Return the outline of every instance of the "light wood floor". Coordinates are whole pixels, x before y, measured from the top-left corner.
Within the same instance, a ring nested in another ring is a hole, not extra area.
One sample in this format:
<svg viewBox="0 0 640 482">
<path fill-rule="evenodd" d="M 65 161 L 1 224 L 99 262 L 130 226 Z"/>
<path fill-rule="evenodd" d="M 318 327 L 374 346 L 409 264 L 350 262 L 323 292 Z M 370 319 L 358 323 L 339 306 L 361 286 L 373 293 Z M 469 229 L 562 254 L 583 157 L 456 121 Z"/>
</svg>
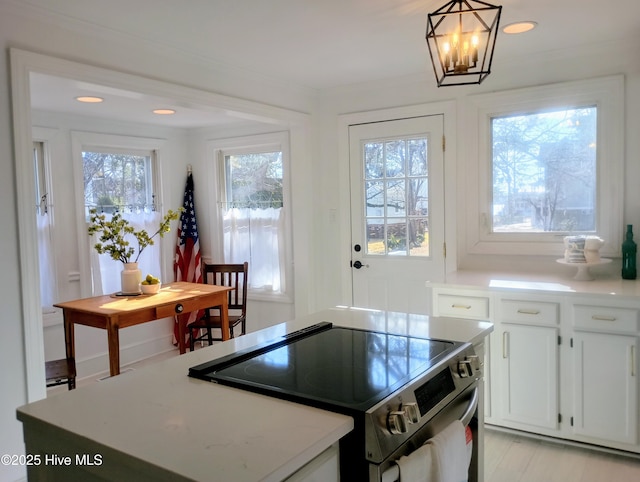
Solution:
<svg viewBox="0 0 640 482">
<path fill-rule="evenodd" d="M 485 482 L 640 482 L 640 458 L 631 458 L 553 442 L 545 441 L 498 431 L 488 428 L 485 432 Z M 122 368 L 135 369 L 178 354 L 177 349 Z M 78 381 L 78 387 L 96 382 L 99 377 L 109 375 L 105 373 L 91 378 Z M 50 394 L 58 393 L 67 390 L 66 386 L 48 389 Z"/>
<path fill-rule="evenodd" d="M 558 443 L 539 440 L 488 429 L 485 433 L 485 482 L 640 482 L 640 459 L 611 454 Z"/>
</svg>

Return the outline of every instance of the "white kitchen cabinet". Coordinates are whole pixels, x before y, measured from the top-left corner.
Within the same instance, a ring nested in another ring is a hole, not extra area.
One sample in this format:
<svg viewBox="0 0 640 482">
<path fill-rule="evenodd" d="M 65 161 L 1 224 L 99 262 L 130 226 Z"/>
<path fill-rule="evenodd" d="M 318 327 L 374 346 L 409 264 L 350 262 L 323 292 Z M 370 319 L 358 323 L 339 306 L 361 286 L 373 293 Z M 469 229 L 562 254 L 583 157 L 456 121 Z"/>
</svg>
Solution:
<svg viewBox="0 0 640 482">
<path fill-rule="evenodd" d="M 574 360 L 574 410 L 573 429 L 575 434 L 593 438 L 635 445 L 637 441 L 638 411 L 638 390 L 636 353 L 638 349 L 638 338 L 633 336 L 582 332 L 577 332 L 573 338 Z"/>
<path fill-rule="evenodd" d="M 528 430 L 539 428 L 555 430 L 558 428 L 559 401 L 558 394 L 559 377 L 558 366 L 558 327 L 520 325 L 512 323 L 501 323 L 499 331 L 502 341 L 502 346 L 498 378 L 493 379 L 501 408 L 499 418 L 507 425 Z"/>
<path fill-rule="evenodd" d="M 500 337 L 501 349 L 495 354 L 492 376 L 494 380 L 494 406 L 498 411 L 498 419 L 501 425 L 532 431 L 543 429 L 548 433 L 558 429 L 559 417 L 559 300 L 547 297 L 522 297 L 512 298 L 501 293 L 496 296 L 496 314 L 497 332 Z"/>
<path fill-rule="evenodd" d="M 339 469 L 339 451 L 338 444 L 334 444 L 324 452 L 308 463 L 299 470 L 289 477 L 284 480 L 287 482 L 337 482 L 340 480 Z"/>
<path fill-rule="evenodd" d="M 575 282 L 566 280 L 516 279 L 474 272 L 452 274 L 453 285 L 441 284 L 433 286 L 433 306 L 435 315 L 475 319 L 483 316 L 494 324 L 485 369 L 485 377 L 489 382 L 485 415 L 488 424 L 640 454 L 640 363 L 637 356 L 640 345 L 640 282 L 622 282 L 618 280 L 586 282 Z"/>
<path fill-rule="evenodd" d="M 574 368 L 574 396 L 573 431 L 576 435 L 594 439 L 634 445 L 638 445 L 638 363 L 637 358 L 638 346 L 639 310 L 633 307 L 574 304 L 573 309 L 574 332 L 572 341 Z"/>
</svg>

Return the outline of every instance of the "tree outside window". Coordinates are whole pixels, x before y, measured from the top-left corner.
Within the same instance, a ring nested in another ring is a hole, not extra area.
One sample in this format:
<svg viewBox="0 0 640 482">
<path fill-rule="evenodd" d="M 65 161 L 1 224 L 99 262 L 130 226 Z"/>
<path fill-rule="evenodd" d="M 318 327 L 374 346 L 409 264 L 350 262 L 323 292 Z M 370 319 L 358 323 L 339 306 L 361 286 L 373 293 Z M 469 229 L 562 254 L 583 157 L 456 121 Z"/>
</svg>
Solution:
<svg viewBox="0 0 640 482">
<path fill-rule="evenodd" d="M 538 113 L 495 117 L 491 121 L 492 140 L 493 192 L 492 210 L 493 232 L 574 232 L 587 233 L 596 231 L 596 172 L 597 107 L 591 106 Z"/>
</svg>

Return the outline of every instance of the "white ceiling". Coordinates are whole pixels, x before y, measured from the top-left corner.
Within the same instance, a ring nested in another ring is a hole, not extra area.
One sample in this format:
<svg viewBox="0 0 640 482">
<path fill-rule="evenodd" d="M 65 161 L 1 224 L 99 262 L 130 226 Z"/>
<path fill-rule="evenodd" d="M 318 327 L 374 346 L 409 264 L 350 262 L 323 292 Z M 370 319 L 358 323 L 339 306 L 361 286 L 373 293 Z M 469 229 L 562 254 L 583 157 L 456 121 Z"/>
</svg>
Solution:
<svg viewBox="0 0 640 482">
<path fill-rule="evenodd" d="M 110 0 L 20 0 L 22 4 L 57 18 L 80 23 L 137 41 L 144 41 L 161 48 L 193 56 L 213 65 L 230 68 L 314 89 L 324 89 L 362 82 L 432 72 L 425 39 L 426 15 L 444 4 L 445 0 Z M 539 24 L 534 31 L 516 36 L 499 35 L 493 65 L 511 58 L 635 36 L 640 33 L 640 1 L 633 0 L 489 0 L 503 6 L 501 25 L 531 19 Z M 33 97 L 35 106 L 48 102 L 44 91 L 38 93 L 38 84 L 45 90 L 47 78 L 37 83 Z M 134 99 L 129 98 L 126 104 L 130 106 Z"/>
</svg>

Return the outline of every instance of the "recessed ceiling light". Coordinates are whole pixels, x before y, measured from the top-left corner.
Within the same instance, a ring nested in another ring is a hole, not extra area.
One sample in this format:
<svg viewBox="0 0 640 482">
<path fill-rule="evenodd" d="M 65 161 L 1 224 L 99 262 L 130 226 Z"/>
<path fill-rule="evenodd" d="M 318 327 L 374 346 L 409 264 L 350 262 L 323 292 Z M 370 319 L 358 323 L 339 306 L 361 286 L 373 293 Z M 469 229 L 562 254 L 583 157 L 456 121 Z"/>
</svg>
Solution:
<svg viewBox="0 0 640 482">
<path fill-rule="evenodd" d="M 523 33 L 529 31 L 533 29 L 537 26 L 537 23 L 533 21 L 524 21 L 522 22 L 517 22 L 509 24 L 503 27 L 503 32 L 507 34 L 516 34 Z"/>
<path fill-rule="evenodd" d="M 100 103 L 104 101 L 104 99 L 100 97 L 94 96 L 79 96 L 75 98 L 75 99 L 80 102 L 87 103 Z"/>
<path fill-rule="evenodd" d="M 171 115 L 176 113 L 176 111 L 172 109 L 157 109 L 153 110 L 153 113 L 159 115 Z"/>
</svg>

